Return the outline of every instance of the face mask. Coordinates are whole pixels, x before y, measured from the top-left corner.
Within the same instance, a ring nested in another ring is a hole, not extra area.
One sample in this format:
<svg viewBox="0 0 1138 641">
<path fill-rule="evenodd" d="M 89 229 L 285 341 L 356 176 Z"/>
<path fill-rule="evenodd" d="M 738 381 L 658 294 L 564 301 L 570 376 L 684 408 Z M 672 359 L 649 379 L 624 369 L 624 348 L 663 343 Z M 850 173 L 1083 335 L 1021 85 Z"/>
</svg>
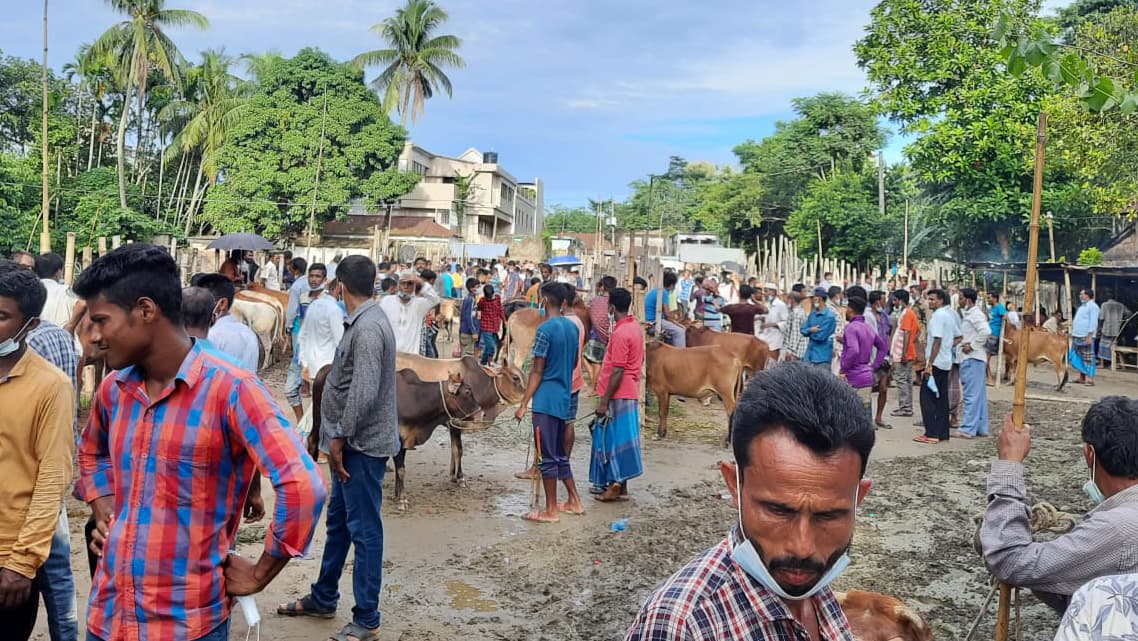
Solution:
<svg viewBox="0 0 1138 641">
<path fill-rule="evenodd" d="M 410 300 L 413 296 L 413 294 L 406 292 L 400 291 L 399 290 L 398 295 L 400 299 L 405 301 Z"/>
<path fill-rule="evenodd" d="M 1083 484 L 1083 490 L 1095 505 L 1101 504 L 1106 498 L 1095 482 L 1095 456 L 1092 448 L 1091 474 L 1090 478 Z"/>
<path fill-rule="evenodd" d="M 322 283 L 316 287 L 309 286 L 309 290 L 310 292 L 314 292 L 323 291 L 325 288 L 325 283 Z"/>
<path fill-rule="evenodd" d="M 37 317 L 33 317 L 27 321 L 15 335 L 0 343 L 0 357 L 6 357 L 16 352 L 19 348 L 21 341 L 16 339 L 20 336 Z"/>
<path fill-rule="evenodd" d="M 738 518 L 739 529 L 744 542 L 734 547 L 732 551 L 732 559 L 750 576 L 777 596 L 785 600 L 800 601 L 812 597 L 835 580 L 850 564 L 848 553 L 843 553 L 824 575 L 806 592 L 797 596 L 790 595 L 778 584 L 747 537 L 743 528 L 741 508 L 742 501 L 739 499 Z M 737 492 L 741 497 L 740 471 L 736 466 Z M 854 511 L 856 517 L 857 493 L 860 488 L 855 489 Z"/>
</svg>

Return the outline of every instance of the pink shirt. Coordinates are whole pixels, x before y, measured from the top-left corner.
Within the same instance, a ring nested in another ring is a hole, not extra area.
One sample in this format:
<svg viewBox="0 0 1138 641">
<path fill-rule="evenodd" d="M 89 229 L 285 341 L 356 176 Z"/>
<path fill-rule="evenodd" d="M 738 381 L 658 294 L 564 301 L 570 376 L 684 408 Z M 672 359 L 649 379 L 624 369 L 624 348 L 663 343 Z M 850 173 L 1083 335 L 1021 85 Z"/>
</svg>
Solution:
<svg viewBox="0 0 1138 641">
<path fill-rule="evenodd" d="M 596 386 L 596 394 L 603 396 L 608 385 L 614 367 L 623 367 L 622 381 L 611 399 L 639 399 L 639 383 L 642 373 L 644 358 L 644 338 L 643 331 L 635 318 L 630 315 L 618 321 L 613 329 Z"/>
<path fill-rule="evenodd" d="M 577 327 L 579 339 L 579 343 L 576 362 L 574 367 L 573 376 L 571 387 L 571 392 L 576 393 L 583 389 L 585 385 L 582 370 L 582 361 L 581 361 L 584 345 L 587 339 L 582 321 L 578 318 L 574 312 L 571 311 L 564 315 Z"/>
</svg>

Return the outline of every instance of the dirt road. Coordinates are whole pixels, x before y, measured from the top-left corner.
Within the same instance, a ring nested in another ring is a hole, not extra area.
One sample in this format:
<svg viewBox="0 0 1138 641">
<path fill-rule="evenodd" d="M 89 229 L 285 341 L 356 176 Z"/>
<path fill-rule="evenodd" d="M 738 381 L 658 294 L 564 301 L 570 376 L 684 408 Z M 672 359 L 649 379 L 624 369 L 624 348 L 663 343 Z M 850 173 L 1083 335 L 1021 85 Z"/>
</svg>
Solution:
<svg viewBox="0 0 1138 641">
<path fill-rule="evenodd" d="M 448 443 L 444 430 L 407 457 L 409 510 L 402 514 L 391 501 L 384 505 L 385 560 L 381 604 L 383 619 L 382 639 L 410 641 L 518 639 L 585 640 L 620 639 L 651 588 L 697 553 L 720 540 L 735 520 L 717 464 L 731 454 L 718 446 L 726 422 L 721 407 L 674 402 L 668 441 L 644 440 L 645 476 L 630 483 L 634 500 L 619 504 L 588 503 L 585 517 L 563 516 L 559 524 L 535 526 L 517 518 L 529 506 L 534 484 L 512 477 L 526 465 L 528 429 L 508 425 L 465 436 L 465 466 L 469 487 L 460 489 L 447 481 Z M 987 592 L 986 571 L 971 546 L 973 516 L 984 508 L 984 478 L 995 448 L 992 438 L 922 447 L 909 441 L 916 431 L 910 424 L 897 423 L 894 430 L 881 431 L 868 472 L 875 483 L 857 519 L 852 565 L 836 586 L 886 592 L 904 599 L 931 619 L 939 639 L 961 638 Z M 1029 464 L 1028 488 L 1034 500 L 1048 500 L 1062 509 L 1085 511 L 1090 505 L 1079 489 L 1086 475 L 1079 448 L 1078 423 L 1086 404 L 1035 401 L 1028 406 L 1036 437 Z M 324 526 L 319 527 L 311 558 L 293 561 L 257 601 L 263 616 L 261 638 L 279 641 L 314 641 L 326 638 L 350 618 L 351 562 L 341 582 L 339 617 L 331 621 L 285 619 L 274 614 L 277 603 L 304 595 L 317 574 Z M 90 587 L 80 545 L 87 508 L 73 501 L 70 508 L 81 621 Z M 1059 619 L 1028 595 L 1024 600 L 1024 638 L 1051 638 Z M 586 489 L 589 433 L 582 421 L 572 459 L 582 492 Z M 263 525 L 243 527 L 241 552 L 256 556 L 262 547 Z M 268 371 L 266 380 L 278 394 L 283 386 L 283 368 Z M 244 639 L 246 630 L 241 615 L 235 615 L 232 639 Z M 1005 400 L 992 405 L 993 422 L 1010 408 Z M 611 522 L 629 518 L 627 530 L 613 532 Z M 35 638 L 48 639 L 42 613 Z M 981 638 L 989 638 L 994 616 L 987 617 Z M 581 414 L 591 411 L 595 399 L 584 398 Z M 266 502 L 271 504 L 271 488 L 265 487 Z M 644 432 L 655 432 L 653 417 Z"/>
</svg>

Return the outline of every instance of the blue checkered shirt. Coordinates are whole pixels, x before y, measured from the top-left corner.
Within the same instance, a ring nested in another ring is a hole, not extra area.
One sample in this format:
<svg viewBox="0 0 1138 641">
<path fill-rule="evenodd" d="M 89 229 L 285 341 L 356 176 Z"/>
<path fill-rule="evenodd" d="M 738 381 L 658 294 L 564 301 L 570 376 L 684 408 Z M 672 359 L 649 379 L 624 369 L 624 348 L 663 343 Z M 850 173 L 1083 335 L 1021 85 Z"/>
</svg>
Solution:
<svg viewBox="0 0 1138 641">
<path fill-rule="evenodd" d="M 807 638 L 807 631 L 791 614 L 782 600 L 748 576 L 731 558 L 732 546 L 741 541 L 735 527 L 729 536 L 716 546 L 702 553 L 658 587 L 643 605 L 625 641 L 787 641 Z M 831 589 L 825 588 L 811 599 L 818 618 L 820 638 L 824 641 L 853 641 L 848 622 Z"/>
<path fill-rule="evenodd" d="M 77 422 L 78 399 L 77 374 L 79 356 L 74 337 L 69 332 L 49 321 L 41 319 L 40 325 L 28 334 L 27 341 L 28 346 L 45 359 L 67 374 L 71 381 L 76 395 L 76 415 L 75 422 Z M 75 424 L 72 429 L 77 432 Z"/>
</svg>

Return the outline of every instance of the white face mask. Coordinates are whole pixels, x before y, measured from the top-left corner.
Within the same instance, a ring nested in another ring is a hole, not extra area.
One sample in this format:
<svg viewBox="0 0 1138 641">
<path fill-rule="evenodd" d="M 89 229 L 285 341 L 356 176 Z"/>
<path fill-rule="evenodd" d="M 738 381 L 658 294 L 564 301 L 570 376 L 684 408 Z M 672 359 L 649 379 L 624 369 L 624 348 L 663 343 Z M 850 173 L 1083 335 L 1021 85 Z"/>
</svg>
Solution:
<svg viewBox="0 0 1138 641">
<path fill-rule="evenodd" d="M 17 340 L 25 331 L 31 323 L 39 317 L 33 317 L 26 322 L 16 334 L 0 343 L 0 357 L 5 357 L 14 353 L 19 349 L 22 339 Z"/>
<path fill-rule="evenodd" d="M 1095 454 L 1092 447 L 1091 473 L 1090 478 L 1083 484 L 1083 490 L 1095 505 L 1101 504 L 1106 498 L 1102 491 L 1097 485 L 1095 479 Z"/>
<path fill-rule="evenodd" d="M 777 582 L 746 535 L 742 520 L 742 494 L 740 470 L 737 464 L 736 471 L 738 505 L 737 511 L 739 528 L 743 542 L 732 549 L 732 559 L 750 576 L 777 596 L 785 600 L 799 601 L 810 598 L 829 585 L 844 572 L 850 562 L 848 552 L 844 552 L 834 563 L 825 574 L 821 576 L 811 588 L 801 595 L 793 596 L 787 593 Z M 854 514 L 856 517 L 857 499 L 860 486 L 854 492 Z"/>
</svg>

